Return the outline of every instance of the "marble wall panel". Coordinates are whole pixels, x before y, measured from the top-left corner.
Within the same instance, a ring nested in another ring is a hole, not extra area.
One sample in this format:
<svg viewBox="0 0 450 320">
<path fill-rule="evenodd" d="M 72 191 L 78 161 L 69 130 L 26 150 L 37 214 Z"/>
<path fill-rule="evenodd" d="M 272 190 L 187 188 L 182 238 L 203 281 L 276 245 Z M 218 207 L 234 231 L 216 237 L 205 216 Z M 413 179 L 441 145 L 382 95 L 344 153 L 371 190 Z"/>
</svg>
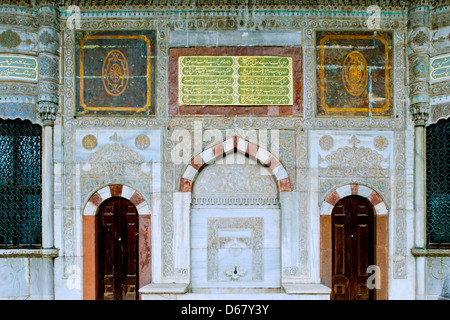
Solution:
<svg viewBox="0 0 450 320">
<path fill-rule="evenodd" d="M 316 92 L 317 102 L 317 116 L 391 116 L 393 112 L 394 99 L 393 88 L 393 32 L 333 31 L 316 31 L 316 74 L 317 88 Z"/>
<path fill-rule="evenodd" d="M 193 209 L 191 219 L 191 279 L 193 288 L 216 288 L 220 287 L 227 288 L 258 287 L 275 288 L 280 286 L 280 212 L 276 209 Z"/>
</svg>

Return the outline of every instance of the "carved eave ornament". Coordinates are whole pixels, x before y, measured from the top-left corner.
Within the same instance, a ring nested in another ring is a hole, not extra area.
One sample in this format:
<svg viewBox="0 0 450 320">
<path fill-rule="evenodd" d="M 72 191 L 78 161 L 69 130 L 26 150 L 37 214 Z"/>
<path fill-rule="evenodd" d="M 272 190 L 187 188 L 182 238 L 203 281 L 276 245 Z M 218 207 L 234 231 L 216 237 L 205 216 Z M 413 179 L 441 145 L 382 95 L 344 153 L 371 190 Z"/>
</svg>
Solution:
<svg viewBox="0 0 450 320">
<path fill-rule="evenodd" d="M 72 5 L 77 5 L 81 7 L 125 6 L 130 7 L 130 6 L 161 7 L 175 7 L 173 8 L 187 7 L 191 9 L 194 7 L 199 8 L 215 6 L 231 6 L 235 9 L 241 7 L 266 6 L 287 6 L 292 8 L 293 6 L 312 7 L 335 6 L 347 6 L 352 7 L 356 6 L 365 7 L 373 5 L 377 5 L 383 7 L 397 7 L 406 8 L 424 4 L 424 0 L 415 0 L 411 1 L 399 0 L 324 0 L 320 1 L 312 0 L 216 0 L 2 0 L 2 5 L 9 6 L 17 6 L 31 8 L 35 8 L 39 6 L 45 5 L 66 7 Z M 427 0 L 427 4 L 434 7 L 448 4 L 448 0 Z"/>
</svg>

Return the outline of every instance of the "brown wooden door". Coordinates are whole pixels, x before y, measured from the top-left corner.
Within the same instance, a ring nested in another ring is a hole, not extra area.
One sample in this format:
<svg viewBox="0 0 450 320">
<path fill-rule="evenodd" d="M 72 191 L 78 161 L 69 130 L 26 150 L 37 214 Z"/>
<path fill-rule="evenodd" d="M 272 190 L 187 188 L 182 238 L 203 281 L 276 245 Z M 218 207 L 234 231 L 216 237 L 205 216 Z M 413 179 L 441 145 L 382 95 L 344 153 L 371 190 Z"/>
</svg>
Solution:
<svg viewBox="0 0 450 320">
<path fill-rule="evenodd" d="M 336 204 L 332 212 L 332 246 L 333 250 L 332 259 L 332 298 L 336 300 L 369 300 L 374 299 L 374 290 L 370 290 L 367 286 L 367 279 L 371 275 L 367 273 L 367 268 L 374 263 L 374 215 L 372 205 L 365 199 L 358 196 L 351 196 L 342 199 Z"/>
<path fill-rule="evenodd" d="M 138 298 L 137 290 L 138 278 L 138 216 L 136 207 L 129 200 L 122 198 L 111 198 L 103 203 L 100 207 L 97 217 L 98 235 L 98 299 L 103 300 L 134 300 Z"/>
</svg>

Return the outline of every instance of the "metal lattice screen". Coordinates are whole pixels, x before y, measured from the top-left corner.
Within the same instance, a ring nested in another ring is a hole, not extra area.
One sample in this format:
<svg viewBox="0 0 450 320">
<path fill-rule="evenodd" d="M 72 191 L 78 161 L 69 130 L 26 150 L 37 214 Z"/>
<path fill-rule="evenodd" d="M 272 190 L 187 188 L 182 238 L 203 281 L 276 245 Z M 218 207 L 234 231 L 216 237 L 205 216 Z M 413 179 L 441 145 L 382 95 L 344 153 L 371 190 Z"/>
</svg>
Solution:
<svg viewBox="0 0 450 320">
<path fill-rule="evenodd" d="M 435 247 L 439 248 L 446 247 L 450 247 L 450 119 L 440 121 L 427 127 L 427 144 L 426 142 L 427 154 L 426 162 L 427 168 L 427 180 L 426 178 L 427 190 L 426 196 L 427 204 L 427 237 L 428 247 Z"/>
<path fill-rule="evenodd" d="M 35 248 L 41 246 L 41 173 L 42 137 L 42 127 L 28 121 L 14 120 L 0 120 L 0 248 Z"/>
</svg>

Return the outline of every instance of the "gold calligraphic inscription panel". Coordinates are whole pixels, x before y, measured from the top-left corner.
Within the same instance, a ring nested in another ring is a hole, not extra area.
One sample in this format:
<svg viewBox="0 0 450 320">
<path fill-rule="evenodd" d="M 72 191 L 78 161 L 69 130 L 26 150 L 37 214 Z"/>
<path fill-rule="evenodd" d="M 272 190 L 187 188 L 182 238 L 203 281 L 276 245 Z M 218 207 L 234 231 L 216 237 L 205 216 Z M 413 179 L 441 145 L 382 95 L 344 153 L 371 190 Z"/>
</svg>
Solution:
<svg viewBox="0 0 450 320">
<path fill-rule="evenodd" d="M 273 105 L 293 105 L 292 57 L 256 56 L 234 56 L 230 57 L 216 56 L 179 56 L 178 63 L 179 105 L 252 105 L 256 106 Z"/>
<path fill-rule="evenodd" d="M 438 81 L 449 80 L 450 78 L 450 54 L 449 54 L 441 56 L 435 57 L 431 60 L 431 79 L 434 81 Z"/>
<path fill-rule="evenodd" d="M 322 116 L 393 116 L 393 47 L 392 32 L 382 31 L 316 31 L 316 58 L 317 104 L 317 115 Z"/>
<path fill-rule="evenodd" d="M 13 55 L 0 55 L 0 81 L 13 81 L 15 80 L 27 82 L 33 82 L 37 81 L 38 75 L 38 69 L 37 58 L 29 56 Z"/>
</svg>

